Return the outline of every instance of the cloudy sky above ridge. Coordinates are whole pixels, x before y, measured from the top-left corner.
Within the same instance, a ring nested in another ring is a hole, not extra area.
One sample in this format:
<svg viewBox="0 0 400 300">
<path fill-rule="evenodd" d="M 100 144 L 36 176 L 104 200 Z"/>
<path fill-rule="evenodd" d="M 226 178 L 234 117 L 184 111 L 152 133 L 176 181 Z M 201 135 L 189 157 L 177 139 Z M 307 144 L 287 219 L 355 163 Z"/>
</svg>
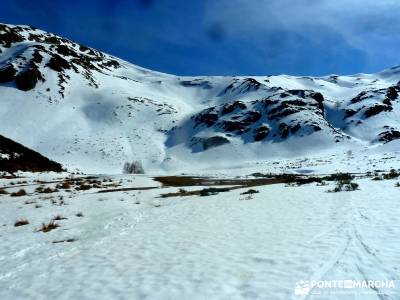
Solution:
<svg viewBox="0 0 400 300">
<path fill-rule="evenodd" d="M 221 0 L 186 1 L 182 0 L 129 0 L 46 1 L 4 0 L 0 12 L 0 22 L 16 24 L 28 24 L 69 38 L 122 58 L 138 65 L 159 71 L 181 75 L 263 75 L 274 74 L 313 75 L 363 73 L 375 72 L 400 64 L 398 53 L 400 46 L 400 20 L 398 16 L 400 1 L 388 0 L 373 1 L 369 0 Z"/>
</svg>

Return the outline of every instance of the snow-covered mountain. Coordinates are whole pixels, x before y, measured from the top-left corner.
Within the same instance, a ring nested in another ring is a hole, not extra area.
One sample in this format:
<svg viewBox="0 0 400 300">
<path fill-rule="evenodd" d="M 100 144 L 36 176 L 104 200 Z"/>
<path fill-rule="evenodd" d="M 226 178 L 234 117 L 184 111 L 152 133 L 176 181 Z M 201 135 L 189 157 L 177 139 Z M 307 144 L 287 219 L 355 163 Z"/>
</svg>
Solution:
<svg viewBox="0 0 400 300">
<path fill-rule="evenodd" d="M 359 74 L 348 76 L 302 77 L 289 76 L 213 77 L 181 77 L 148 70 L 61 37 L 31 27 L 0 24 L 0 133 L 35 150 L 73 170 L 77 169 L 89 172 L 120 173 L 125 162 L 141 161 L 146 171 L 185 170 L 232 162 L 252 161 L 342 149 L 362 149 L 379 146 L 400 138 L 400 114 L 399 97 L 400 66 L 375 74 Z"/>
</svg>

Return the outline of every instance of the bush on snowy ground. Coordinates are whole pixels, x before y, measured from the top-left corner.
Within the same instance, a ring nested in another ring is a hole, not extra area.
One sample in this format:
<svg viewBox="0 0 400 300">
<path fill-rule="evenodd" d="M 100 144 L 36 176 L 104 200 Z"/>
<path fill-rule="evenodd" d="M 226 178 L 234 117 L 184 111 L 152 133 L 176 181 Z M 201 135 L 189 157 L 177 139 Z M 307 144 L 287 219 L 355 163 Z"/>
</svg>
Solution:
<svg viewBox="0 0 400 300">
<path fill-rule="evenodd" d="M 337 180 L 336 187 L 332 190 L 328 190 L 328 192 L 333 192 L 333 193 L 337 192 L 346 191 L 354 191 L 359 189 L 359 187 L 358 183 L 354 182 L 352 182 L 352 180 L 354 177 L 348 174 L 341 174 L 335 178 L 337 178 Z"/>
<path fill-rule="evenodd" d="M 249 194 L 249 195 L 257 193 L 259 193 L 259 191 L 258 190 L 250 189 L 248 191 L 241 193 L 241 195 L 245 195 Z"/>
<path fill-rule="evenodd" d="M 355 178 L 351 174 L 345 173 L 335 173 L 337 174 L 332 174 L 328 176 L 327 175 L 324 179 L 328 181 L 335 181 L 339 182 L 348 183 Z"/>
<path fill-rule="evenodd" d="M 141 162 L 139 161 L 135 161 L 131 163 L 127 162 L 124 164 L 123 171 L 124 174 L 145 174 L 144 169 Z"/>
<path fill-rule="evenodd" d="M 387 174 L 383 174 L 383 178 L 386 179 L 394 179 L 399 177 L 400 176 L 400 172 L 399 174 L 395 169 L 391 169 L 389 173 Z"/>
</svg>

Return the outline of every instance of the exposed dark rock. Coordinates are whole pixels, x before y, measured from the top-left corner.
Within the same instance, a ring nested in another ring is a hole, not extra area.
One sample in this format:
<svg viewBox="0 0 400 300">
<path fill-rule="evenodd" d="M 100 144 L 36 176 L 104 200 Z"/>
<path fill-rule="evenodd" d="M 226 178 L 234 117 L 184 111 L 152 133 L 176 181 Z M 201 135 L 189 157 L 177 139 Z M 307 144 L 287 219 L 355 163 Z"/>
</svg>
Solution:
<svg viewBox="0 0 400 300">
<path fill-rule="evenodd" d="M 367 108 L 366 111 L 364 113 L 365 117 L 368 118 L 378 114 L 384 111 L 391 111 L 393 107 L 385 105 L 378 105 L 380 104 Z"/>
<path fill-rule="evenodd" d="M 285 123 L 281 123 L 278 128 L 279 128 L 279 131 L 281 138 L 285 139 L 284 138 L 288 137 L 289 133 L 289 131 L 290 127 L 286 124 Z"/>
<path fill-rule="evenodd" d="M 235 101 L 205 110 L 192 118 L 195 128 L 202 124 L 209 127 L 214 126 L 216 131 L 224 131 L 227 136 L 239 136 L 243 135 L 243 140 L 248 137 L 244 134 L 252 130 L 252 136 L 255 141 L 260 141 L 272 135 L 274 137 L 279 136 L 283 139 L 287 138 L 290 134 L 295 134 L 303 127 L 309 129 L 303 132 L 309 135 L 317 131 L 322 130 L 318 122 L 307 124 L 308 121 L 303 122 L 292 117 L 286 121 L 284 118 L 306 110 L 313 122 L 312 115 L 323 123 L 326 122 L 324 115 L 323 95 L 310 90 L 295 90 L 285 91 L 279 87 L 278 94 L 274 94 L 269 98 L 265 98 L 247 102 Z M 268 123 L 278 123 L 278 128 L 272 125 L 273 130 L 268 126 L 255 129 L 254 125 L 263 119 Z M 238 79 L 234 79 L 233 88 L 237 88 Z M 282 100 L 276 100 L 281 94 L 285 94 Z"/>
<path fill-rule="evenodd" d="M 54 54 L 51 58 L 47 64 L 47 66 L 54 70 L 58 72 L 60 72 L 66 69 L 70 69 L 71 67 L 68 61 L 67 61 L 63 58 L 57 54 Z"/>
<path fill-rule="evenodd" d="M 388 98 L 393 101 L 394 99 L 395 101 L 398 97 L 398 89 L 399 88 L 391 86 L 393 87 L 389 87 L 387 91 L 387 95 L 386 93 L 387 98 Z"/>
<path fill-rule="evenodd" d="M 20 34 L 16 32 L 14 28 L 9 28 L 8 26 L 6 30 L 4 33 L 0 33 L 0 42 L 5 48 L 9 48 L 14 43 L 21 42 L 25 39 Z"/>
<path fill-rule="evenodd" d="M 62 39 L 55 36 L 45 36 L 43 42 L 50 44 L 56 45 L 61 44 L 59 43 L 63 40 Z"/>
<path fill-rule="evenodd" d="M 223 145 L 231 142 L 226 138 L 222 136 L 215 136 L 213 137 L 202 139 L 202 141 L 203 149 L 205 150 Z"/>
<path fill-rule="evenodd" d="M 279 102 L 278 100 L 264 99 L 261 101 L 263 104 L 264 109 L 266 109 L 273 105 L 278 104 Z"/>
<path fill-rule="evenodd" d="M 322 130 L 323 129 L 319 126 L 314 124 L 312 125 L 311 125 L 314 131 L 317 132 Z"/>
<path fill-rule="evenodd" d="M 299 124 L 297 124 L 292 127 L 290 129 L 291 134 L 294 134 L 301 129 L 301 125 Z"/>
<path fill-rule="evenodd" d="M 324 98 L 322 94 L 320 93 L 315 93 L 311 94 L 311 97 L 317 101 L 318 103 L 322 103 L 324 100 Z"/>
<path fill-rule="evenodd" d="M 196 115 L 195 122 L 196 122 L 195 127 L 196 127 L 202 124 L 206 124 L 209 127 L 215 124 L 218 120 L 218 114 L 212 112 L 211 113 L 212 109 L 208 109 L 205 113 L 202 113 L 197 116 Z"/>
<path fill-rule="evenodd" d="M 261 86 L 262 84 L 256 80 L 252 78 L 247 78 L 243 80 L 240 84 L 236 86 L 236 85 L 239 80 L 235 78 L 233 83 L 232 83 L 227 87 L 226 87 L 224 91 L 220 93 L 220 96 L 229 93 L 237 91 L 241 93 L 249 92 L 250 91 L 254 91 L 258 90 Z"/>
<path fill-rule="evenodd" d="M 306 102 L 302 100 L 296 99 L 298 100 L 288 100 L 281 103 L 284 104 L 284 107 L 297 106 L 302 106 L 300 107 L 307 106 L 307 102 Z"/>
<path fill-rule="evenodd" d="M 250 111 L 246 113 L 245 117 L 242 121 L 245 123 L 249 124 L 249 125 L 254 123 L 258 121 L 262 116 L 261 113 L 254 111 Z"/>
<path fill-rule="evenodd" d="M 285 92 L 283 93 L 281 93 L 280 96 L 282 98 L 286 98 L 290 96 L 292 94 Z"/>
<path fill-rule="evenodd" d="M 71 48 L 65 45 L 57 45 L 56 50 L 60 55 L 67 56 L 77 57 L 79 56 L 74 49 Z"/>
<path fill-rule="evenodd" d="M 246 128 L 247 125 L 249 125 L 245 123 L 240 121 L 223 121 L 223 127 L 226 131 L 231 132 L 237 131 L 239 133 L 244 133 L 244 131 Z"/>
<path fill-rule="evenodd" d="M 384 104 L 388 106 L 391 106 L 392 105 L 391 101 L 393 101 L 389 98 L 387 97 L 381 102 Z"/>
<path fill-rule="evenodd" d="M 85 45 L 81 44 L 79 46 L 79 50 L 83 52 L 86 52 L 92 50 L 90 48 Z"/>
<path fill-rule="evenodd" d="M 268 126 L 262 125 L 264 126 L 261 126 L 257 129 L 254 132 L 254 141 L 259 141 L 263 140 L 268 136 L 270 132 L 270 128 Z"/>
<path fill-rule="evenodd" d="M 273 115 L 269 114 L 269 118 L 272 120 L 276 120 L 299 112 L 300 111 L 293 108 L 287 108 L 282 110 L 278 113 L 274 114 Z"/>
<path fill-rule="evenodd" d="M 391 129 L 393 130 L 386 131 L 379 134 L 378 139 L 378 140 L 382 142 L 387 143 L 394 140 L 399 139 L 400 139 L 400 131 L 395 130 Z"/>
<path fill-rule="evenodd" d="M 0 158 L 0 171 L 3 171 L 11 173 L 18 171 L 38 172 L 42 172 L 49 171 L 59 172 L 63 171 L 62 165 L 53 161 L 52 161 L 38 153 L 25 147 L 24 146 L 9 139 L 1 135 L 0 136 L 0 153 L 3 154 Z"/>
<path fill-rule="evenodd" d="M 350 103 L 354 104 L 362 101 L 370 97 L 368 95 L 367 97 L 367 92 L 364 91 L 360 93 L 350 101 L 352 102 Z"/>
<path fill-rule="evenodd" d="M 101 64 L 104 67 L 109 67 L 118 68 L 120 67 L 120 63 L 116 60 L 112 59 L 108 60 L 107 60 Z"/>
<path fill-rule="evenodd" d="M 289 104 L 285 101 L 286 102 L 282 102 L 277 106 L 273 108 L 268 111 L 268 114 L 270 117 L 273 116 L 273 115 L 278 113 L 285 109 L 289 108 L 290 106 L 290 104 Z"/>
<path fill-rule="evenodd" d="M 4 83 L 9 82 L 13 80 L 14 80 L 16 72 L 15 68 L 10 64 L 0 69 L 0 83 Z"/>
<path fill-rule="evenodd" d="M 345 111 L 345 115 L 344 118 L 349 118 L 356 114 L 357 112 L 357 111 L 350 109 L 346 109 Z"/>
<path fill-rule="evenodd" d="M 15 80 L 17 88 L 21 90 L 26 91 L 33 89 L 36 85 L 39 79 L 42 79 L 42 76 L 39 70 L 35 67 L 32 67 L 22 72 L 17 75 Z"/>
<path fill-rule="evenodd" d="M 241 85 L 244 85 L 246 87 L 244 91 L 243 89 L 242 92 L 248 91 L 252 91 L 260 89 L 261 83 L 256 80 L 252 78 L 246 78 L 243 84 Z"/>
<path fill-rule="evenodd" d="M 212 87 L 211 83 L 208 81 L 199 81 L 193 80 L 195 81 L 182 81 L 181 84 L 182 86 L 189 87 L 202 87 L 204 89 L 211 89 Z"/>
<path fill-rule="evenodd" d="M 40 53 L 38 49 L 36 49 L 33 54 L 32 57 L 32 62 L 37 63 L 35 64 L 40 64 L 42 62 L 43 58 L 43 57 Z"/>
<path fill-rule="evenodd" d="M 233 103 L 230 103 L 223 106 L 221 113 L 223 115 L 231 113 L 237 109 L 243 110 L 246 109 L 246 105 L 242 102 L 238 101 L 234 101 Z"/>
<path fill-rule="evenodd" d="M 314 100 L 316 100 L 318 104 L 317 106 L 322 112 L 323 115 L 325 111 L 325 109 L 323 103 L 324 102 L 324 98 L 322 94 L 320 93 L 312 93 L 311 96 Z"/>
</svg>

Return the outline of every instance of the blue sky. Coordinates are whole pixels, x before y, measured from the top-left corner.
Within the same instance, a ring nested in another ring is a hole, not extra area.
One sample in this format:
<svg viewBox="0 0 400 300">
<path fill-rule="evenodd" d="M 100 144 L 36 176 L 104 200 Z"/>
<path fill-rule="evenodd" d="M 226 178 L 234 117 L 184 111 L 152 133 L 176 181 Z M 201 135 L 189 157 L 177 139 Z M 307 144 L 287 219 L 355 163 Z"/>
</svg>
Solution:
<svg viewBox="0 0 400 300">
<path fill-rule="evenodd" d="M 0 12 L 0 22 L 16 24 L 29 24 L 88 45 L 147 68 L 179 75 L 258 75 L 279 74 L 304 75 L 347 74 L 362 72 L 371 73 L 400 64 L 400 19 L 398 15 L 400 1 L 396 0 L 202 0 L 113 0 L 59 1 L 37 0 L 3 0 Z"/>
</svg>

